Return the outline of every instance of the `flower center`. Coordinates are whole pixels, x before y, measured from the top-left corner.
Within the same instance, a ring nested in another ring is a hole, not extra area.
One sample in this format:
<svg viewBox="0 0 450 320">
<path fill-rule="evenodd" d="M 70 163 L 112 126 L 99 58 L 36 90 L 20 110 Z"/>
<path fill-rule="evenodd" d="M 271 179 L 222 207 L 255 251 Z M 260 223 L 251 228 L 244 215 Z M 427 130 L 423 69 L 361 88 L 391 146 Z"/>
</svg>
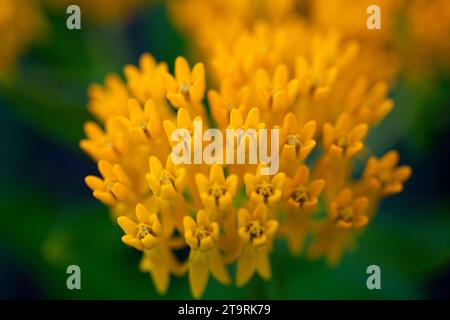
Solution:
<svg viewBox="0 0 450 320">
<path fill-rule="evenodd" d="M 159 181 L 161 185 L 170 184 L 174 186 L 174 179 L 167 171 L 163 171 L 160 176 L 160 180 Z"/>
<path fill-rule="evenodd" d="M 300 187 L 296 189 L 293 193 L 291 197 L 294 201 L 300 204 L 300 206 L 303 206 L 304 203 L 309 200 L 309 189 L 305 187 L 301 186 Z"/>
<path fill-rule="evenodd" d="M 212 232 L 209 226 L 199 226 L 195 229 L 194 233 L 194 237 L 200 242 L 202 239 L 207 237 L 211 235 Z"/>
<path fill-rule="evenodd" d="M 219 203 L 220 197 L 226 194 L 227 190 L 225 187 L 216 183 L 213 186 L 209 187 L 208 192 L 209 195 L 214 197 L 216 206 L 219 207 Z"/>
<path fill-rule="evenodd" d="M 338 216 L 337 220 L 342 220 L 346 222 L 351 222 L 353 218 L 354 214 L 354 211 L 352 207 L 346 207 L 339 210 Z"/>
<path fill-rule="evenodd" d="M 184 96 L 188 96 L 189 94 L 189 89 L 190 87 L 188 83 L 182 83 L 180 87 L 180 91 Z"/>
<path fill-rule="evenodd" d="M 336 140 L 336 142 L 337 146 L 342 148 L 345 149 L 349 146 L 350 140 L 350 139 L 348 134 L 341 134 Z"/>
<path fill-rule="evenodd" d="M 272 184 L 265 182 L 263 182 L 257 186 L 256 189 L 256 193 L 263 196 L 265 204 L 267 202 L 269 197 L 273 195 L 274 191 L 274 188 Z"/>
<path fill-rule="evenodd" d="M 138 229 L 137 237 L 140 241 L 141 240 L 150 234 L 154 236 L 156 236 L 152 229 L 148 224 L 140 223 L 137 225 Z"/>
<path fill-rule="evenodd" d="M 250 241 L 252 241 L 255 239 L 260 238 L 263 236 L 265 229 L 260 223 L 259 221 L 252 221 L 248 224 L 247 229 L 248 234 L 249 232 L 250 237 Z"/>
<path fill-rule="evenodd" d="M 297 154 L 302 146 L 302 143 L 299 135 L 294 134 L 287 136 L 285 144 L 290 145 L 296 146 L 295 147 L 296 152 Z"/>
</svg>

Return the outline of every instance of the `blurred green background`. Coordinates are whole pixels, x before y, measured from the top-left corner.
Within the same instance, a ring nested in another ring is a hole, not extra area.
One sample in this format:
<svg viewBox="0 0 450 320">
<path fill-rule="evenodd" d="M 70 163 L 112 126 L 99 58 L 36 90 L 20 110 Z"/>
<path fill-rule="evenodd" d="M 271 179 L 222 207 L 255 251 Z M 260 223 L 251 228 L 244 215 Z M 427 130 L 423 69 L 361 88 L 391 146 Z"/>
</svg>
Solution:
<svg viewBox="0 0 450 320">
<path fill-rule="evenodd" d="M 150 52 L 159 60 L 166 60 L 170 66 L 177 55 L 189 55 L 188 41 L 168 22 L 165 5 L 160 3 L 143 10 L 126 22 L 100 25 L 83 20 L 81 31 L 70 31 L 65 26 L 67 16 L 65 10 L 46 12 L 52 27 L 45 40 L 37 44 L 21 58 L 17 72 L 0 86 L 0 298 L 159 299 L 191 298 L 187 279 L 172 277 L 168 295 L 157 295 L 148 274 L 141 274 L 136 267 L 141 254 L 124 246 L 120 240 L 122 232 L 111 220 L 106 208 L 94 199 L 82 180 L 86 175 L 96 172 L 95 164 L 78 149 L 78 142 L 83 136 L 82 125 L 90 117 L 86 109 L 88 84 L 102 81 L 107 72 L 121 73 L 125 64 L 136 64 L 141 53 Z M 283 242 L 277 243 L 278 247 L 271 256 L 273 279 L 266 283 L 256 277 L 242 289 L 222 285 L 210 279 L 204 298 L 240 299 L 245 298 L 290 299 L 335 298 L 347 299 L 358 298 L 409 299 L 450 297 L 450 207 L 449 190 L 450 136 L 448 110 L 450 106 L 450 75 L 436 75 L 431 79 L 410 81 L 401 78 L 392 92 L 396 107 L 383 123 L 372 131 L 368 139 L 369 146 L 379 155 L 392 148 L 400 150 L 401 162 L 412 166 L 414 172 L 403 193 L 384 201 L 378 215 L 362 237 L 357 250 L 346 255 L 341 265 L 330 270 L 323 261 L 311 261 L 290 256 Z M 382 273 L 382 290 L 369 291 L 366 286 L 366 267 L 372 264 L 380 265 Z M 66 285 L 66 267 L 72 263 L 81 267 L 81 290 L 67 290 Z"/>
</svg>

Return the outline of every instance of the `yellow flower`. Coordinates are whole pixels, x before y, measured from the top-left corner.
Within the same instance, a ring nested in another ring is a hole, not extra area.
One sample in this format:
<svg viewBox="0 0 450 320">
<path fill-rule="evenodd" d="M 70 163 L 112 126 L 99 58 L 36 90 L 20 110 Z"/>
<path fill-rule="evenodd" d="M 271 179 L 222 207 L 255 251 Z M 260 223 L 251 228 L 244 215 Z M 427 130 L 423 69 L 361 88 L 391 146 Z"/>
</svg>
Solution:
<svg viewBox="0 0 450 320">
<path fill-rule="evenodd" d="M 246 159 L 248 159 L 247 154 L 248 156 L 249 147 L 251 142 L 257 145 L 258 141 L 258 129 L 265 128 L 265 123 L 260 122 L 260 110 L 257 108 L 253 108 L 249 110 L 245 121 L 242 112 L 236 109 L 231 110 L 230 115 L 230 120 L 227 129 L 242 130 L 241 134 L 236 137 L 236 142 L 233 142 L 234 150 L 233 154 L 237 155 L 236 150 L 240 150 L 241 144 L 244 143 L 246 155 Z M 245 134 L 250 129 L 255 130 L 255 135 Z M 231 148 L 227 143 L 226 149 Z"/>
<path fill-rule="evenodd" d="M 176 124 L 169 120 L 164 120 L 163 125 L 167 138 L 172 147 L 178 143 L 178 141 L 172 141 L 171 137 L 173 132 L 177 129 L 184 129 L 188 131 L 192 138 L 194 138 L 194 121 L 202 121 L 202 116 L 196 116 L 192 121 L 188 110 L 184 108 L 180 108 L 177 112 Z M 193 145 L 192 140 L 190 145 Z"/>
<path fill-rule="evenodd" d="M 176 167 L 171 160 L 170 154 L 166 161 L 166 166 L 167 167 L 163 168 L 161 163 L 157 157 L 153 156 L 149 157 L 149 161 L 150 173 L 146 174 L 146 179 L 150 188 L 155 195 L 163 199 L 168 200 L 176 199 L 175 198 L 177 194 L 181 194 L 184 190 L 186 171 L 183 167 Z"/>
<path fill-rule="evenodd" d="M 88 139 L 83 139 L 80 143 L 80 147 L 95 160 L 105 160 L 113 162 L 117 161 L 122 154 L 126 153 L 128 145 L 127 141 L 118 124 L 116 119 L 109 119 L 106 123 L 106 129 L 104 132 L 101 127 L 94 122 L 87 122 L 83 128 Z"/>
<path fill-rule="evenodd" d="M 336 198 L 335 200 L 331 202 L 329 212 L 329 218 L 338 228 L 343 229 L 359 229 L 365 226 L 368 222 L 368 218 L 366 214 L 366 210 L 368 206 L 368 197 L 363 197 L 353 198 L 353 192 L 349 189 L 344 189 Z"/>
<path fill-rule="evenodd" d="M 175 61 L 175 77 L 174 77 L 168 73 L 165 74 L 165 79 L 167 94 L 167 98 L 175 108 L 189 108 L 191 103 L 196 104 L 202 101 L 205 91 L 205 74 L 204 65 L 201 63 L 197 63 L 191 71 L 188 63 L 184 57 L 177 57 Z"/>
<path fill-rule="evenodd" d="M 147 145 L 150 141 L 160 137 L 162 130 L 162 126 L 154 101 L 150 99 L 145 103 L 144 110 L 136 99 L 129 99 L 128 106 L 129 117 L 120 116 L 118 119 L 128 129 L 131 136 L 132 136 L 136 143 Z"/>
<path fill-rule="evenodd" d="M 366 123 L 361 123 L 355 126 L 352 126 L 351 119 L 348 114 L 344 113 L 337 120 L 334 126 L 329 123 L 325 123 L 323 130 L 323 147 L 333 156 L 338 157 L 342 157 L 346 159 L 350 159 L 360 151 L 361 151 L 364 145 L 362 141 L 367 133 L 368 127 Z"/>
<path fill-rule="evenodd" d="M 125 66 L 124 70 L 124 74 L 127 80 L 127 85 L 133 96 L 137 98 L 142 104 L 149 99 L 153 99 L 158 106 L 164 102 L 166 93 L 166 89 L 164 83 L 164 76 L 168 71 L 167 63 L 157 63 L 154 57 L 147 53 L 141 55 L 139 62 L 139 68 L 132 65 Z"/>
<path fill-rule="evenodd" d="M 362 77 L 350 88 L 346 104 L 346 111 L 356 122 L 364 122 L 370 124 L 376 124 L 387 114 L 391 111 L 394 105 L 392 100 L 386 98 L 389 88 L 387 83 L 383 81 L 376 84 L 370 88 L 368 79 L 366 77 Z"/>
<path fill-rule="evenodd" d="M 408 180 L 412 173 L 411 167 L 405 165 L 403 166 L 398 166 L 399 156 L 398 152 L 393 150 L 387 153 L 379 159 L 372 157 L 367 162 L 365 169 L 363 173 L 363 177 L 367 182 L 372 190 L 377 190 L 383 196 L 399 193 L 403 190 L 403 185 L 406 180 Z"/>
<path fill-rule="evenodd" d="M 244 175 L 244 179 L 246 188 L 246 192 L 252 203 L 256 205 L 263 204 L 268 206 L 272 206 L 276 204 L 281 200 L 283 188 L 283 184 L 285 180 L 285 173 L 279 173 L 272 177 L 268 175 L 262 175 L 260 173 L 262 165 L 259 165 L 256 171 L 256 174 L 247 173 Z"/>
<path fill-rule="evenodd" d="M 260 110 L 257 108 L 253 108 L 249 110 L 249 111 L 245 120 L 243 114 L 237 109 L 231 110 L 230 115 L 230 120 L 229 124 L 228 129 L 244 129 L 242 130 L 251 129 L 256 129 L 265 128 L 265 124 L 260 121 Z"/>
<path fill-rule="evenodd" d="M 95 84 L 91 85 L 88 90 L 89 101 L 88 106 L 89 111 L 101 121 L 104 122 L 110 117 L 120 115 L 126 116 L 128 112 L 127 106 L 129 105 L 127 103 L 130 96 L 126 85 L 117 75 L 111 74 L 105 78 L 105 85 Z"/>
<path fill-rule="evenodd" d="M 119 164 L 112 164 L 101 159 L 98 163 L 98 168 L 103 178 L 92 176 L 85 177 L 85 181 L 88 186 L 93 192 L 93 196 L 102 202 L 107 205 L 114 206 L 118 204 L 119 202 L 127 200 L 131 194 L 131 183 L 128 177 Z"/>
<path fill-rule="evenodd" d="M 265 280 L 271 276 L 269 254 L 276 236 L 286 240 L 293 255 L 301 253 L 305 245 L 309 257 L 325 257 L 329 265 L 335 265 L 374 215 L 379 202 L 385 195 L 401 191 L 412 170 L 408 167 L 397 168 L 398 155 L 369 160 L 360 181 L 353 181 L 354 156 L 362 150 L 368 127 L 380 121 L 394 106 L 388 97 L 390 80 L 385 71 L 393 66 L 383 67 L 392 50 L 370 48 L 334 31 L 323 32 L 301 16 L 306 4 L 299 9 L 292 0 L 283 0 L 282 4 L 264 0 L 255 7 L 253 1 L 231 1 L 225 5 L 218 0 L 191 0 L 176 4 L 179 23 L 194 33 L 212 73 L 207 76 L 213 86 L 208 92 L 209 109 L 203 103 L 206 87 L 204 66 L 200 62 L 192 68 L 183 57 L 176 58 L 174 75 L 169 74 L 166 63 L 158 63 L 148 54 L 142 55 L 138 66 L 125 66 L 125 82 L 116 76 L 108 76 L 104 85 L 90 87 L 89 108 L 101 125 L 87 124 L 87 139 L 81 142 L 82 148 L 96 160 L 107 160 L 111 169 L 102 179 L 89 176 L 86 180 L 96 196 L 106 203 L 127 227 L 127 241 L 144 251 L 139 269 L 150 273 L 159 292 L 166 292 L 171 274 L 181 275 L 187 271 L 193 297 L 200 298 L 205 290 L 210 273 L 222 283 L 231 283 L 226 264 L 237 262 L 237 286 L 243 286 L 257 271 Z M 216 125 L 224 137 L 227 129 L 239 130 L 233 142 L 227 141 L 222 159 L 234 153 L 239 161 L 245 156 L 245 163 L 220 164 L 202 163 L 205 130 Z M 281 159 L 279 173 L 269 176 L 260 174 L 264 165 L 249 151 L 259 144 L 259 129 L 280 129 L 279 154 Z M 183 249 L 188 245 L 190 250 L 188 260 L 178 263 L 173 250 Z M 161 226 L 159 237 L 148 231 L 151 215 Z M 185 161 L 187 157 L 196 165 L 172 163 L 170 148 Z M 134 213 L 135 204 L 142 204 L 158 215 Z M 315 146 L 317 137 L 322 139 L 323 147 L 308 158 Z M 328 215 L 317 214 L 323 209 L 318 203 L 322 195 Z M 149 232 L 156 241 L 145 240 Z M 311 159 L 311 172 L 304 162 Z M 202 148 L 195 147 L 200 139 Z M 197 121 L 202 121 L 200 131 Z M 311 243 L 305 241 L 311 235 Z"/>
<path fill-rule="evenodd" d="M 318 198 L 325 186 L 325 180 L 321 179 L 317 179 L 309 182 L 309 168 L 305 165 L 301 165 L 297 170 L 293 178 L 286 178 L 284 190 L 284 194 L 287 201 L 286 205 L 296 209 L 300 209 L 309 212 L 317 206 L 318 202 Z"/>
<path fill-rule="evenodd" d="M 150 273 L 155 286 L 159 293 L 164 294 L 168 289 L 171 272 L 180 275 L 183 273 L 183 267 L 180 266 L 169 245 L 163 233 L 163 228 L 156 213 L 151 213 L 143 204 L 138 204 L 135 209 L 137 221 L 136 222 L 127 217 L 122 216 L 117 219 L 118 224 L 122 228 L 126 235 L 122 237 L 122 241 L 126 244 L 135 248 L 143 252 L 143 256 L 139 265 L 141 271 Z"/>
<path fill-rule="evenodd" d="M 262 69 L 259 69 L 256 74 L 256 93 L 258 101 L 258 105 L 264 110 L 270 110 L 275 113 L 272 116 L 286 111 L 292 104 L 297 97 L 299 82 L 297 79 L 289 80 L 289 71 L 286 65 L 280 63 L 275 70 L 272 79 L 270 77 L 266 70 Z"/>
<path fill-rule="evenodd" d="M 220 127 L 223 128 L 227 126 L 230 115 L 231 110 L 238 109 L 242 113 L 246 112 L 246 107 L 248 103 L 250 92 L 249 86 L 245 86 L 237 88 L 235 87 L 230 79 L 224 79 L 220 85 L 220 92 L 213 90 L 208 90 L 208 99 L 213 117 Z"/>
<path fill-rule="evenodd" d="M 328 95 L 332 87 L 337 76 L 338 70 L 337 66 L 333 65 L 328 65 L 323 55 L 318 54 L 313 57 L 313 61 L 309 62 L 303 55 L 296 58 L 295 65 L 296 76 L 299 80 L 299 91 L 303 96 L 312 97 L 316 100 L 319 100 Z"/>
<path fill-rule="evenodd" d="M 278 227 L 278 221 L 274 220 L 267 220 L 267 208 L 263 205 L 259 205 L 251 214 L 245 209 L 240 209 L 238 215 L 239 235 L 243 242 L 243 247 L 237 261 L 237 278 L 236 280 L 237 286 L 243 286 L 251 277 L 256 270 L 264 279 L 270 278 L 271 274 L 270 262 L 268 256 L 272 239 Z"/>
<path fill-rule="evenodd" d="M 230 208 L 237 189 L 238 179 L 237 175 L 230 175 L 225 179 L 223 168 L 219 165 L 216 164 L 211 166 L 209 180 L 204 174 L 198 173 L 195 176 L 196 183 L 203 205 L 210 210 L 215 211 L 223 211 L 226 209 Z"/>
<path fill-rule="evenodd" d="M 189 256 L 189 281 L 192 293 L 195 298 L 200 298 L 205 290 L 209 276 L 209 271 L 220 282 L 226 284 L 230 284 L 230 278 L 227 270 L 224 264 L 223 259 L 217 247 L 219 239 L 219 225 L 215 222 L 211 222 L 208 214 L 203 210 L 198 211 L 196 221 L 189 216 L 185 216 L 183 221 L 185 232 L 185 239 L 191 250 Z"/>
<path fill-rule="evenodd" d="M 285 220 L 280 227 L 280 232 L 287 240 L 289 248 L 293 255 L 298 255 L 301 251 L 310 228 L 309 222 L 310 214 L 317 210 L 318 198 L 325 185 L 325 181 L 320 178 L 309 182 L 309 168 L 305 165 L 301 165 L 297 170 L 293 178 L 286 178 L 284 190 L 284 198 L 286 199 L 285 214 L 286 212 Z"/>
<path fill-rule="evenodd" d="M 150 250 L 156 247 L 162 241 L 163 233 L 162 227 L 156 213 L 151 213 L 143 204 L 138 204 L 136 207 L 136 211 L 137 223 L 127 217 L 122 216 L 117 219 L 118 224 L 124 231 L 126 235 L 122 237 L 122 241 L 126 244 L 142 251 L 145 250 Z"/>
<path fill-rule="evenodd" d="M 316 128 L 316 122 L 313 120 L 307 122 L 302 128 L 299 124 L 296 117 L 293 113 L 288 113 L 284 118 L 283 124 L 280 129 L 281 161 L 282 167 L 295 165 L 300 161 L 305 160 L 316 144 L 316 141 L 313 139 Z"/>
</svg>

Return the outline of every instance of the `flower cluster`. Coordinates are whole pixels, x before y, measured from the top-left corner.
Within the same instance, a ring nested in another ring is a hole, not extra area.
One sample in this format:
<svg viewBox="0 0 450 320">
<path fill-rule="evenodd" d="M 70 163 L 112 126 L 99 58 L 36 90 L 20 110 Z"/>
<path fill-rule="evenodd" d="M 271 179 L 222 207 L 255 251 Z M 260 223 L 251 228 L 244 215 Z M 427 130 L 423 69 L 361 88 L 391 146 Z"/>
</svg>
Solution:
<svg viewBox="0 0 450 320">
<path fill-rule="evenodd" d="M 367 159 L 369 150 L 364 141 L 368 131 L 388 114 L 394 105 L 388 97 L 389 81 L 361 64 L 367 53 L 359 43 L 342 37 L 334 31 L 323 32 L 292 15 L 290 10 L 274 10 L 264 7 L 269 16 L 262 20 L 256 19 L 257 11 L 248 11 L 249 17 L 240 15 L 245 8 L 226 7 L 224 14 L 231 10 L 237 14 L 230 24 L 224 19 L 195 28 L 211 36 L 202 43 L 207 64 L 199 63 L 190 65 L 184 57 L 177 57 L 172 73 L 166 63 L 157 61 L 149 54 L 142 55 L 138 66 L 129 65 L 124 68 L 125 81 L 116 75 L 109 75 L 103 85 L 93 85 L 89 91 L 90 100 L 88 108 L 98 121 L 85 124 L 86 139 L 80 141 L 81 148 L 97 162 L 100 176 L 90 176 L 85 179 L 96 198 L 108 206 L 125 234 L 121 241 L 143 253 L 139 269 L 150 273 L 158 291 L 164 293 L 168 290 L 170 276 L 187 274 L 194 298 L 202 297 L 210 274 L 221 283 L 242 286 L 256 273 L 266 280 L 271 277 L 270 253 L 275 248 L 274 239 L 285 239 L 293 255 L 304 253 L 309 258 L 325 258 L 330 265 L 335 265 L 375 216 L 379 203 L 383 198 L 401 192 L 411 173 L 411 167 L 398 164 L 400 155 L 393 150 L 379 158 L 372 156 Z M 177 128 L 192 133 L 195 120 L 203 120 L 204 128 L 233 129 L 279 128 L 279 172 L 273 175 L 261 175 L 264 164 L 174 164 L 171 158 L 172 134 Z M 207 21 L 216 10 L 204 11 L 219 1 L 191 1 L 203 10 L 188 9 L 191 14 L 202 13 Z M 356 157 L 368 160 L 362 175 L 355 179 L 353 174 Z M 180 262 L 174 252 L 181 249 L 189 250 L 188 259 Z M 236 276 L 230 275 L 228 266 L 236 263 Z M 212 82 L 212 89 L 207 89 L 205 74 Z M 234 6 L 244 5 L 245 1 L 229 1 Z M 371 65 L 372 69 L 382 69 L 384 65 Z M 311 236 L 311 243 L 304 240 Z"/>
</svg>

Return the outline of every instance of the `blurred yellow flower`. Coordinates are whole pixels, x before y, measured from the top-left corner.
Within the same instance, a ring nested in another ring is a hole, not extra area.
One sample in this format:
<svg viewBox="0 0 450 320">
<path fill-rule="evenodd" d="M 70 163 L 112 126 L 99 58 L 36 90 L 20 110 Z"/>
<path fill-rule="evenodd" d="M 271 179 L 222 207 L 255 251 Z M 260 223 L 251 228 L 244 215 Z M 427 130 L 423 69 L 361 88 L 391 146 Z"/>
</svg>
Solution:
<svg viewBox="0 0 450 320">
<path fill-rule="evenodd" d="M 26 52 L 34 42 L 41 39 L 46 32 L 48 25 L 39 1 L 33 0 L 3 0 L 0 7 L 0 33 L 1 37 L 0 56 L 0 80 L 9 75 L 16 67 L 18 57 Z"/>
<path fill-rule="evenodd" d="M 367 132 L 368 128 L 367 124 L 362 123 L 352 127 L 350 115 L 344 113 L 339 117 L 334 126 L 329 123 L 325 123 L 323 131 L 323 147 L 333 156 L 338 157 L 342 157 L 349 159 L 363 149 L 363 140 Z"/>
</svg>

